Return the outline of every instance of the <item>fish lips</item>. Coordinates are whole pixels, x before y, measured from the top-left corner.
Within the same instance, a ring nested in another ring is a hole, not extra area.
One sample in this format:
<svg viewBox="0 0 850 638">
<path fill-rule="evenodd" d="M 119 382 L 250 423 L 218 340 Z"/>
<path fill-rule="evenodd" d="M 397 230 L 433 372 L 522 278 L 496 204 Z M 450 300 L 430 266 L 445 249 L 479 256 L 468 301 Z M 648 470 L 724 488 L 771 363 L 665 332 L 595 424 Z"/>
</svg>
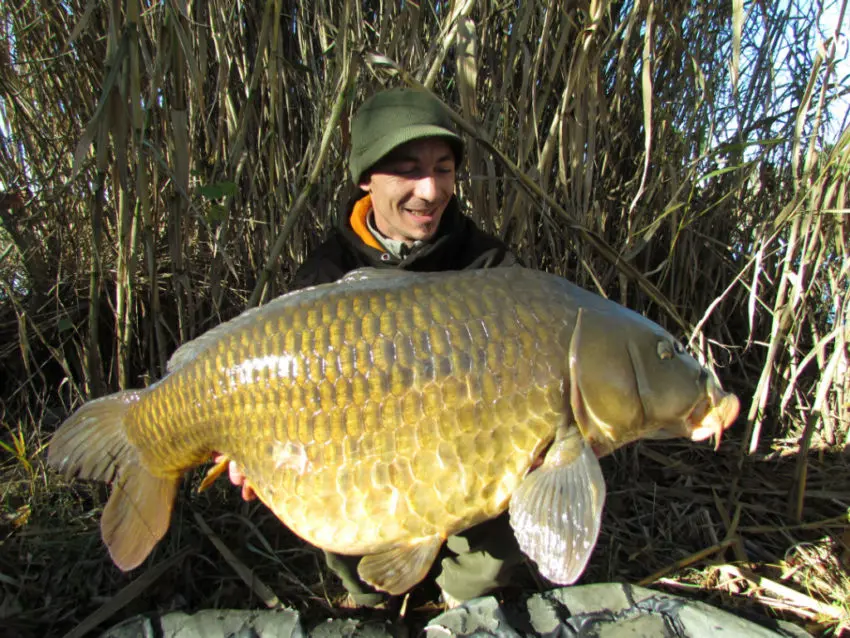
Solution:
<svg viewBox="0 0 850 638">
<path fill-rule="evenodd" d="M 715 451 L 719 448 L 723 432 L 731 426 L 737 418 L 740 410 L 740 402 L 736 395 L 725 392 L 709 378 L 706 397 L 698 403 L 687 419 L 687 424 L 690 431 L 689 438 L 694 441 L 703 441 L 715 436 Z"/>
<path fill-rule="evenodd" d="M 681 420 L 647 432 L 644 437 L 648 439 L 661 440 L 683 437 L 699 443 L 715 436 L 715 451 L 719 448 L 723 432 L 734 424 L 740 411 L 740 402 L 736 395 L 724 391 L 710 374 L 705 384 L 704 394 L 685 417 Z M 602 456 L 610 452 L 605 445 L 595 439 L 591 439 L 594 449 L 598 451 L 597 455 Z"/>
</svg>

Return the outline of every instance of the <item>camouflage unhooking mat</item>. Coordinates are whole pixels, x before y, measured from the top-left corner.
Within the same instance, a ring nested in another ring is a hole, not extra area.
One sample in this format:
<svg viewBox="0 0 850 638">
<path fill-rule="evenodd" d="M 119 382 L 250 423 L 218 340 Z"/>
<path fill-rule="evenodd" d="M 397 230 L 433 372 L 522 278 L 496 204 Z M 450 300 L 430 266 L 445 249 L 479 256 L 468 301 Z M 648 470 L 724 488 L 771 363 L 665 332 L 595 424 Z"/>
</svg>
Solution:
<svg viewBox="0 0 850 638">
<path fill-rule="evenodd" d="M 635 638 L 713 638 L 734 637 L 775 638 L 779 637 L 796 638 L 810 637 L 805 631 L 789 623 L 764 619 L 756 623 L 705 604 L 640 587 L 621 584 L 595 584 L 559 589 L 532 595 L 510 607 L 501 607 L 494 597 L 480 598 L 436 616 L 420 632 L 426 638 L 488 636 L 511 638 L 542 636 L 557 638 L 612 638 L 624 636 Z M 102 634 L 102 638 L 318 638 L 364 637 L 368 638 L 409 637 L 411 633 L 408 627 L 398 624 L 337 619 L 325 621 L 310 627 L 303 626 L 296 611 L 205 610 L 192 615 L 175 612 L 159 617 L 143 616 L 130 619 Z"/>
</svg>

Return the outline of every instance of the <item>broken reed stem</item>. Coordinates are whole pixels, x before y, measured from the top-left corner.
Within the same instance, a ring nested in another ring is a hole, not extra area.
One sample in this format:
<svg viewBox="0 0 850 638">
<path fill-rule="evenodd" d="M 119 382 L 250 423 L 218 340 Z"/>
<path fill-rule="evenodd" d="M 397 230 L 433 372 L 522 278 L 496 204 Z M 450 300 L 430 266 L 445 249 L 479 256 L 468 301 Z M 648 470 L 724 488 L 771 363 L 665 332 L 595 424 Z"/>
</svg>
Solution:
<svg viewBox="0 0 850 638">
<path fill-rule="evenodd" d="M 753 534 L 768 534 L 778 532 L 786 532 L 802 530 L 814 530 L 835 528 L 842 529 L 846 529 L 850 524 L 850 514 L 842 514 L 842 515 L 810 522 L 793 525 L 771 525 L 749 526 L 741 526 L 737 529 L 742 533 Z"/>
<path fill-rule="evenodd" d="M 841 611 L 786 586 L 764 577 L 758 575 L 742 567 L 734 565 L 724 565 L 719 567 L 721 571 L 743 580 L 755 588 L 762 589 L 778 596 L 802 608 L 811 610 L 820 615 L 842 621 L 843 615 Z"/>
<path fill-rule="evenodd" d="M 65 634 L 64 638 L 80 638 L 88 633 L 120 611 L 143 593 L 156 582 L 159 578 L 178 565 L 187 556 L 194 551 L 192 547 L 186 547 L 167 559 L 148 569 L 117 593 L 81 622 L 72 630 Z"/>
<path fill-rule="evenodd" d="M 735 537 L 738 540 L 732 545 L 736 560 L 740 562 L 745 562 L 749 559 L 746 553 L 742 539 L 737 536 L 738 526 L 742 505 L 738 502 L 735 503 L 735 513 L 732 519 L 730 519 L 726 506 L 716 489 L 712 488 L 712 495 L 714 499 L 715 508 L 720 516 L 723 523 L 727 538 Z"/>
<path fill-rule="evenodd" d="M 283 609 L 284 606 L 272 589 L 265 584 L 254 572 L 241 561 L 213 531 L 199 513 L 195 511 L 194 516 L 202 531 L 213 544 L 231 568 L 267 607 L 271 609 Z"/>
<path fill-rule="evenodd" d="M 651 575 L 645 578 L 640 580 L 637 584 L 641 586 L 646 586 L 656 581 L 672 572 L 683 568 L 700 561 L 714 554 L 724 550 L 736 543 L 740 542 L 739 537 L 735 536 L 726 539 L 717 544 L 688 556 L 680 560 L 657 571 Z"/>
<path fill-rule="evenodd" d="M 93 188 L 90 225 L 91 229 L 90 242 L 91 256 L 89 278 L 89 303 L 87 320 L 89 336 L 88 342 L 85 346 L 86 388 L 87 398 L 99 397 L 105 393 L 102 364 L 100 355 L 99 336 L 100 331 L 99 308 L 101 284 L 101 250 L 103 242 L 103 204 L 105 175 L 99 172 Z"/>
<path fill-rule="evenodd" d="M 808 454 L 815 426 L 819 420 L 819 412 L 812 408 L 807 415 L 803 434 L 800 442 L 795 465 L 794 479 L 788 505 L 788 515 L 797 522 L 801 522 L 805 498 L 808 466 Z"/>
</svg>

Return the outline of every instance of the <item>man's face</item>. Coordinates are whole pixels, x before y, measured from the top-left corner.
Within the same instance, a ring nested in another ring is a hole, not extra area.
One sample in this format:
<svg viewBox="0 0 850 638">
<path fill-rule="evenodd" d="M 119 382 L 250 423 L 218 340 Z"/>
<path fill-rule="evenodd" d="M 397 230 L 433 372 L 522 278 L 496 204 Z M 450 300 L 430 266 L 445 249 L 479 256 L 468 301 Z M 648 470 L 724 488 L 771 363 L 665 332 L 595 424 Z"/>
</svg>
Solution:
<svg viewBox="0 0 850 638">
<path fill-rule="evenodd" d="M 396 148 L 371 169 L 365 176 L 359 187 L 370 194 L 377 228 L 387 237 L 410 244 L 418 240 L 429 240 L 436 232 L 442 215 L 454 192 L 455 184 L 455 157 L 449 144 L 440 138 L 427 138 L 413 141 Z"/>
</svg>

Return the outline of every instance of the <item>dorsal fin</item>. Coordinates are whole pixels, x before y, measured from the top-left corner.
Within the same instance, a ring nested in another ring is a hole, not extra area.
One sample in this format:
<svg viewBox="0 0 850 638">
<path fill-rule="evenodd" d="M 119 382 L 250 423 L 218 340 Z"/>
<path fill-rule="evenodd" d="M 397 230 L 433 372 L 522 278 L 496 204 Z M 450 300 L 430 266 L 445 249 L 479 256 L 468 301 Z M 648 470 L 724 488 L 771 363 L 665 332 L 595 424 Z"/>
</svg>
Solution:
<svg viewBox="0 0 850 638">
<path fill-rule="evenodd" d="M 301 289 L 287 293 L 272 300 L 265 305 L 247 310 L 230 320 L 212 328 L 196 338 L 181 345 L 172 355 L 167 364 L 167 372 L 173 372 L 192 360 L 227 334 L 237 331 L 244 326 L 257 320 L 257 315 L 276 313 L 289 304 L 309 302 L 338 290 L 340 286 L 347 287 L 358 284 L 367 287 L 371 284 L 382 281 L 417 274 L 394 269 L 361 268 L 350 272 L 337 281 Z"/>
<path fill-rule="evenodd" d="M 337 282 L 305 288 L 290 292 L 273 299 L 263 306 L 252 308 L 244 311 L 235 317 L 212 328 L 194 339 L 183 344 L 173 353 L 167 364 L 167 372 L 173 372 L 194 359 L 202 352 L 227 334 L 237 331 L 247 324 L 254 322 L 258 315 L 272 314 L 289 304 L 301 303 L 326 294 L 332 290 Z"/>
<path fill-rule="evenodd" d="M 403 277 L 417 276 L 416 273 L 395 268 L 385 268 L 363 267 L 350 272 L 343 276 L 337 283 L 345 283 L 350 284 L 355 282 L 388 280 Z"/>
</svg>

